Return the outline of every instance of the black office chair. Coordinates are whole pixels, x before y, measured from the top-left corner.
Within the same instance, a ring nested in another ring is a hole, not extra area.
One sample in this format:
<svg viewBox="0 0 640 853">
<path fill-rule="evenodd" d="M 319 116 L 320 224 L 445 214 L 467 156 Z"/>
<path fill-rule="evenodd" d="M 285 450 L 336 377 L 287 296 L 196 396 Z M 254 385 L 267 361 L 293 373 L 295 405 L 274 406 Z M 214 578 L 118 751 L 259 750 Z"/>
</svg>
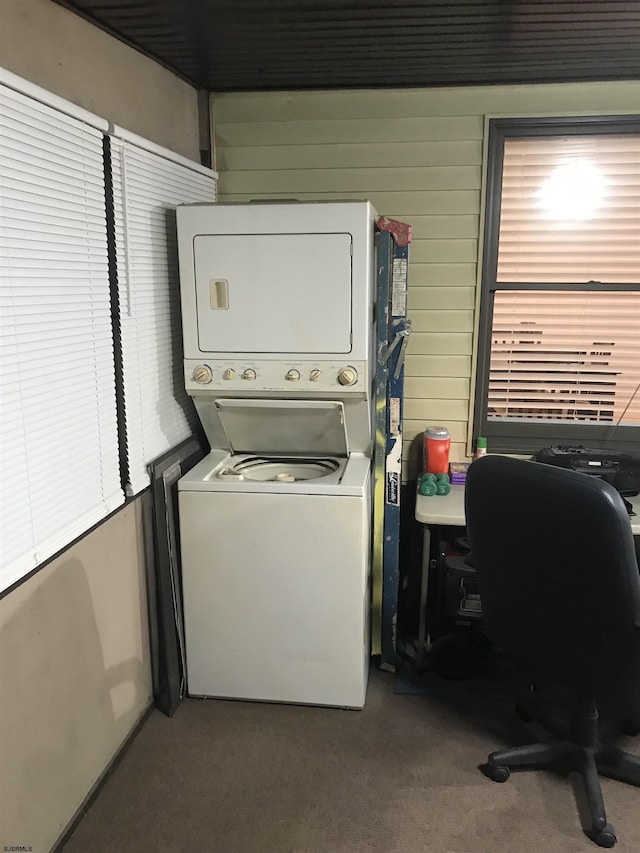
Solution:
<svg viewBox="0 0 640 853">
<path fill-rule="evenodd" d="M 486 633 L 493 643 L 528 672 L 534 684 L 541 681 L 569 689 L 577 700 L 569 739 L 499 750 L 490 754 L 482 772 L 495 781 L 506 782 L 511 768 L 546 767 L 580 772 L 593 825 L 588 833 L 599 846 L 611 847 L 617 842 L 614 830 L 607 821 L 598 774 L 640 786 L 640 758 L 599 742 L 599 706 L 637 713 L 637 691 L 640 680 L 640 578 L 630 523 L 622 498 L 612 486 L 598 478 L 538 463 L 497 456 L 488 456 L 474 462 L 468 472 L 465 494 L 467 530 L 476 566 Z"/>
</svg>

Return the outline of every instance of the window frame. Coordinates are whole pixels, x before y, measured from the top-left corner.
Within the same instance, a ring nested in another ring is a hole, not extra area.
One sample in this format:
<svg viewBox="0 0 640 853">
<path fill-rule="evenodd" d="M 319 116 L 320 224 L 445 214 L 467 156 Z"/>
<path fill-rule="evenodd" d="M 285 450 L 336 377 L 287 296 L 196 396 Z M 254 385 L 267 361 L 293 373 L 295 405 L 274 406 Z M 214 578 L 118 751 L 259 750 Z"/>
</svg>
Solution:
<svg viewBox="0 0 640 853">
<path fill-rule="evenodd" d="M 640 283 L 602 283 L 594 282 L 570 284 L 497 282 L 498 246 L 500 222 L 504 147 L 509 137 L 543 137 L 633 134 L 640 136 L 640 114 L 600 116 L 525 118 L 498 118 L 489 120 L 486 180 L 485 187 L 484 226 L 477 341 L 472 446 L 480 435 L 486 437 L 491 451 L 513 453 L 530 453 L 550 445 L 585 445 L 597 448 L 605 447 L 618 450 L 638 450 L 640 446 L 640 426 L 608 424 L 514 421 L 507 422 L 489 421 L 487 417 L 494 297 L 496 290 L 601 291 L 640 291 Z"/>
</svg>

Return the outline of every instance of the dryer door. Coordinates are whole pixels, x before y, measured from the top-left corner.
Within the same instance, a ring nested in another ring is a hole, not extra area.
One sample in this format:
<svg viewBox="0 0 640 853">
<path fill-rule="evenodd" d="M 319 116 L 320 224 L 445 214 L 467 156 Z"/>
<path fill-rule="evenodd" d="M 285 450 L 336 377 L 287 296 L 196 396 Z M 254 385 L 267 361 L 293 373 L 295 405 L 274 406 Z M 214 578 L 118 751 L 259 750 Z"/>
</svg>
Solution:
<svg viewBox="0 0 640 853">
<path fill-rule="evenodd" d="M 345 354 L 351 352 L 352 312 L 352 292 L 351 269 L 352 236 L 348 233 L 311 234 L 197 235 L 194 239 L 194 254 L 199 350 L 204 353 Z"/>
</svg>

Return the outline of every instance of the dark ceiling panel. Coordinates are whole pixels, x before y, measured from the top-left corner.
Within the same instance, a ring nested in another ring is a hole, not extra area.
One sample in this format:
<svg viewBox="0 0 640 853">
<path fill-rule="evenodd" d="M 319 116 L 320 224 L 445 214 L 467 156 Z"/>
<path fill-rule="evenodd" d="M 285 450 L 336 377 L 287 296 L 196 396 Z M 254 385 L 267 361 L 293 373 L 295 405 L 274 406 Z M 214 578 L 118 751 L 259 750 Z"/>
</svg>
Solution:
<svg viewBox="0 0 640 853">
<path fill-rule="evenodd" d="M 523 0 L 486 2 L 482 0 L 59 0 L 66 5 L 156 59 L 201 88 L 216 92 L 259 90 L 493 84 L 640 78 L 640 2 L 636 0 Z"/>
</svg>

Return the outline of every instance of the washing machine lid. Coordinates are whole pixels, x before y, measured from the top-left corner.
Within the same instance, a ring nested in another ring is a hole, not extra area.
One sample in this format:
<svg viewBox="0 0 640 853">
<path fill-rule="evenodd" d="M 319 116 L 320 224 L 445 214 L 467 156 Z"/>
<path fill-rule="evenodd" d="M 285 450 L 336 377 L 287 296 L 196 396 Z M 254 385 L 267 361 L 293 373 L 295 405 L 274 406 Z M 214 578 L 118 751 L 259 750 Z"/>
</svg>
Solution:
<svg viewBox="0 0 640 853">
<path fill-rule="evenodd" d="M 258 455 L 269 455 L 348 456 L 348 451 L 343 402 L 337 401 L 250 399 L 217 399 L 214 404 L 226 438 L 226 448 L 234 453 L 250 453 Z"/>
</svg>

